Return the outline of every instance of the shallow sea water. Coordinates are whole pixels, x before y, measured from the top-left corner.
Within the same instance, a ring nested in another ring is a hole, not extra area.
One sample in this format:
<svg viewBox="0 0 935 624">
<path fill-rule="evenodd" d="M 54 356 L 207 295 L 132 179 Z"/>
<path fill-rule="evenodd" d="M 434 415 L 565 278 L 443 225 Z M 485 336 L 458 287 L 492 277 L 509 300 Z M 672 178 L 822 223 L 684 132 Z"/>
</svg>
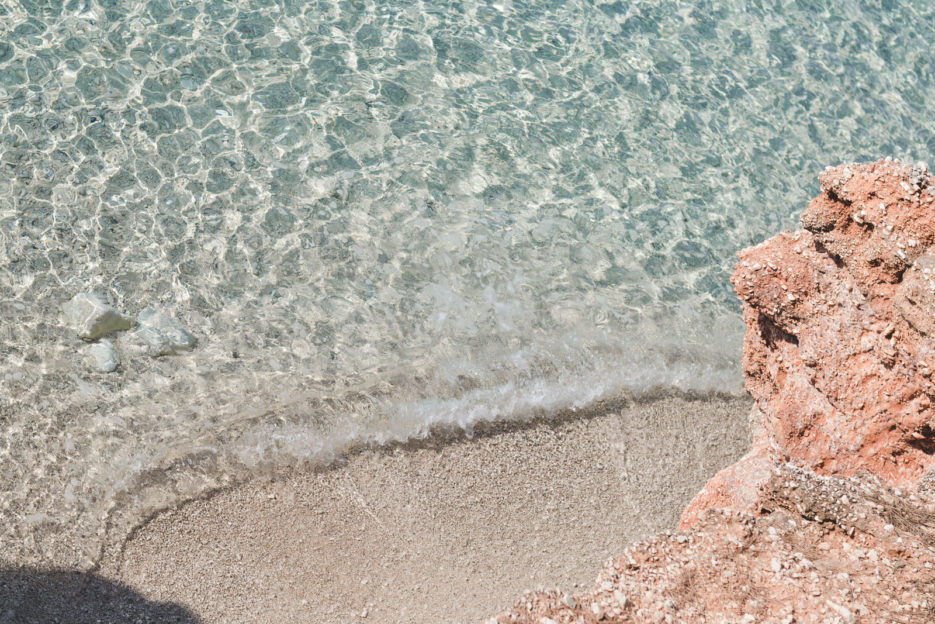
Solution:
<svg viewBox="0 0 935 624">
<path fill-rule="evenodd" d="M 735 251 L 796 224 L 824 165 L 882 157 L 926 158 L 935 148 L 934 9 L 928 2 L 673 2 L 404 2 L 3 0 L 0 8 L 0 559 L 84 567 L 91 564 L 107 531 L 116 535 L 150 512 L 247 473 L 301 461 L 325 461 L 350 445 L 422 436 L 432 425 L 524 418 L 657 391 L 741 392 L 739 309 L 727 280 Z M 160 358 L 131 355 L 118 335 L 122 364 L 115 373 L 96 373 L 87 362 L 88 348 L 62 320 L 61 303 L 86 290 L 97 292 L 128 315 L 153 305 L 178 319 L 199 341 L 194 351 Z"/>
</svg>

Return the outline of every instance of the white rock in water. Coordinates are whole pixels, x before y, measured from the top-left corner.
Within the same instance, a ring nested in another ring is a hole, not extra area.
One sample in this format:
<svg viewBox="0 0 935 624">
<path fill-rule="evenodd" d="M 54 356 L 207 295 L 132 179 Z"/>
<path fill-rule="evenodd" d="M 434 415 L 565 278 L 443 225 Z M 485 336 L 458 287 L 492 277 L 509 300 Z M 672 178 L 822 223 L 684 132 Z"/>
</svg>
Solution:
<svg viewBox="0 0 935 624">
<path fill-rule="evenodd" d="M 92 341 L 115 331 L 129 329 L 135 326 L 135 322 L 131 319 L 123 316 L 115 309 L 109 305 L 103 297 L 94 293 L 80 293 L 63 305 L 63 312 L 66 320 L 71 327 L 75 329 L 79 337 L 87 341 Z"/>
<path fill-rule="evenodd" d="M 196 342 L 195 338 L 176 321 L 167 315 L 148 306 L 138 315 L 137 320 L 139 326 L 133 335 L 150 355 L 155 356 L 172 354 L 182 350 L 189 350 L 193 348 Z"/>
<path fill-rule="evenodd" d="M 119 358 L 113 344 L 110 340 L 104 339 L 90 346 L 89 352 L 94 361 L 95 369 L 101 372 L 113 372 L 120 364 Z"/>
</svg>

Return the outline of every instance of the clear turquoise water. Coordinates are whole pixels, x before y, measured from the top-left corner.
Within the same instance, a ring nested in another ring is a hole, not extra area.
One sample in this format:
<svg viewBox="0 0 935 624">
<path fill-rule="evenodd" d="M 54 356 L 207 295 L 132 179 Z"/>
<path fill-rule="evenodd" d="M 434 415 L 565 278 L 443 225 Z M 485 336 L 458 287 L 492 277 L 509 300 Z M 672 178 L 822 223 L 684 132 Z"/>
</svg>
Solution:
<svg viewBox="0 0 935 624">
<path fill-rule="evenodd" d="M 104 531 L 118 532 L 142 515 L 250 471 L 306 460 L 324 461 L 350 444 L 420 436 L 433 424 L 521 418 L 657 390 L 740 392 L 741 321 L 727 278 L 736 250 L 795 225 L 825 165 L 890 155 L 923 161 L 935 146 L 934 9 L 926 2 L 470 2 L 76 1 L 49 3 L 0 1 L 0 534 L 7 557 L 83 566 L 94 557 Z M 96 373 L 87 364 L 87 348 L 62 321 L 61 304 L 77 293 L 94 290 L 129 315 L 153 305 L 178 318 L 200 341 L 194 352 L 157 359 L 131 356 L 117 337 L 123 363 L 116 373 Z"/>
</svg>

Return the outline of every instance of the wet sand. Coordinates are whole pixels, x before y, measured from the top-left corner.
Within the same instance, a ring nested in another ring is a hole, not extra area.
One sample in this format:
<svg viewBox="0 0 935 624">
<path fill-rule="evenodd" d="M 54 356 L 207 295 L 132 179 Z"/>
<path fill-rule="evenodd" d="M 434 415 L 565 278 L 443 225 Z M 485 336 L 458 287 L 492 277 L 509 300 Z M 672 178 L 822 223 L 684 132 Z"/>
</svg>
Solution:
<svg viewBox="0 0 935 624">
<path fill-rule="evenodd" d="M 697 399 L 668 398 L 559 422 L 501 427 L 470 439 L 434 440 L 353 455 L 334 467 L 258 478 L 154 517 L 105 558 L 99 577 L 137 593 L 152 604 L 171 605 L 206 623 L 261 622 L 472 622 L 506 608 L 530 588 L 555 587 L 571 592 L 590 586 L 607 557 L 621 553 L 629 543 L 661 530 L 673 529 L 684 506 L 712 474 L 741 456 L 749 447 L 747 399 Z"/>
</svg>

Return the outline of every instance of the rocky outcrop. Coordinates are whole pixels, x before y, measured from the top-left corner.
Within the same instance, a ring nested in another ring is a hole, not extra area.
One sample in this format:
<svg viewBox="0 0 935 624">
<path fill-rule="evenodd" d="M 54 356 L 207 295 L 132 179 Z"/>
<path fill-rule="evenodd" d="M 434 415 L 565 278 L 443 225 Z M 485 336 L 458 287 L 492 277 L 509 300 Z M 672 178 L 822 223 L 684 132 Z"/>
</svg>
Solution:
<svg viewBox="0 0 935 624">
<path fill-rule="evenodd" d="M 767 478 L 763 467 L 788 460 L 822 474 L 848 476 L 868 471 L 892 486 L 911 486 L 935 467 L 935 411 L 932 404 L 935 351 L 935 187 L 930 187 L 927 166 L 884 162 L 827 169 L 820 177 L 822 193 L 812 201 L 801 219 L 805 230 L 782 234 L 743 252 L 731 280 L 742 303 L 746 330 L 743 359 L 746 388 L 757 404 L 760 429 L 752 453 L 714 478 L 684 512 L 681 527 L 688 527 L 703 509 L 713 506 L 748 510 L 754 508 L 756 487 Z"/>
<path fill-rule="evenodd" d="M 760 490 L 760 508 L 754 513 L 709 509 L 688 531 L 661 535 L 636 544 L 607 564 L 590 593 L 574 596 L 553 592 L 529 594 L 495 622 L 529 624 L 682 622 L 777 623 L 935 622 L 935 506 L 905 492 L 898 492 L 872 479 L 825 477 L 786 464 L 778 467 Z"/>
<path fill-rule="evenodd" d="M 742 301 L 746 329 L 743 358 L 747 392 L 756 400 L 754 445 L 748 455 L 713 478 L 685 510 L 678 534 L 661 536 L 636 545 L 606 567 L 592 593 L 573 597 L 547 593 L 531 594 L 496 620 L 503 622 L 888 622 L 935 622 L 935 385 L 935 195 L 926 165 L 907 166 L 890 160 L 829 169 L 820 176 L 821 192 L 802 216 L 803 231 L 783 234 L 742 252 L 731 282 Z"/>
<path fill-rule="evenodd" d="M 935 368 L 935 259 L 935 207 L 926 166 L 909 167 L 889 162 L 830 169 L 820 176 L 822 194 L 812 201 L 802 218 L 805 231 L 780 236 L 743 252 L 732 281 L 744 304 L 745 336 L 744 367 L 747 389 L 767 416 L 764 425 L 782 453 L 824 474 L 851 474 L 867 470 L 894 484 L 912 483 L 933 466 L 935 447 L 932 373 Z"/>
</svg>

